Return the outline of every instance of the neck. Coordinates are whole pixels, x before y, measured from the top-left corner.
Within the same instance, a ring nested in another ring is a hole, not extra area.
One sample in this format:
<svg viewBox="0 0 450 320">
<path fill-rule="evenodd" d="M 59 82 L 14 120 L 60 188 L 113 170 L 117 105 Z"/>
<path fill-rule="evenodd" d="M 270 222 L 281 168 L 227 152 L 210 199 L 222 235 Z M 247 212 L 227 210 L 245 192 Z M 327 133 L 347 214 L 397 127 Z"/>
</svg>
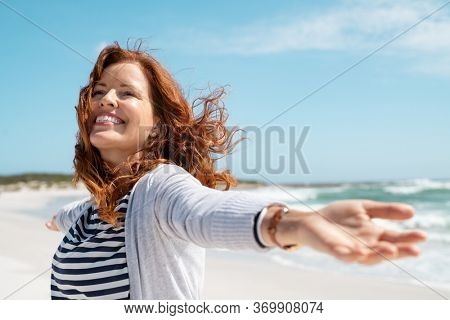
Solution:
<svg viewBox="0 0 450 320">
<path fill-rule="evenodd" d="M 103 160 L 107 162 L 114 168 L 127 161 L 127 159 L 131 153 L 119 150 L 99 150 L 101 156 Z M 139 153 L 134 154 L 132 158 L 130 160 L 138 159 L 140 157 L 141 153 L 142 152 L 137 152 Z M 123 172 L 123 168 L 119 173 L 121 173 L 125 174 L 129 172 Z"/>
</svg>

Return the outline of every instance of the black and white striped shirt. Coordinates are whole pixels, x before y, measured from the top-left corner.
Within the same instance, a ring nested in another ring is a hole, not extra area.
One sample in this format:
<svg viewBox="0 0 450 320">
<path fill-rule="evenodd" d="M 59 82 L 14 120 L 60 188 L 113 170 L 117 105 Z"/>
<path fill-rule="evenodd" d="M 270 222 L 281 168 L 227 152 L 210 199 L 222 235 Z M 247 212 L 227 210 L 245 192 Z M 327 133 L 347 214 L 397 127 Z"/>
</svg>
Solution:
<svg viewBox="0 0 450 320">
<path fill-rule="evenodd" d="M 51 278 L 51 299 L 113 299 L 118 300 L 129 299 L 129 278 L 126 258 L 124 226 L 114 228 L 111 224 L 99 220 L 97 209 L 93 205 L 83 214 L 77 220 L 70 228 L 58 248 L 53 258 Z M 130 192 L 119 200 L 115 210 L 126 214 Z"/>
</svg>

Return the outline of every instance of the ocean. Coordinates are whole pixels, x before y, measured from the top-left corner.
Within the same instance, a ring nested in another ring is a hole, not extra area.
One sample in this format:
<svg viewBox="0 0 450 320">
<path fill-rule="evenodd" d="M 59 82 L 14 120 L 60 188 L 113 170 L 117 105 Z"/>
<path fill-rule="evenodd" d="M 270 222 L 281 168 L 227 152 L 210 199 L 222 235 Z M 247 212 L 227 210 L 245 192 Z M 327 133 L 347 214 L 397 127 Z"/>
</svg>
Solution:
<svg viewBox="0 0 450 320">
<path fill-rule="evenodd" d="M 450 180 L 415 179 L 394 182 L 372 183 L 349 183 L 337 185 L 330 187 L 303 188 L 284 186 L 273 186 L 251 191 L 280 199 L 289 205 L 297 207 L 302 210 L 312 209 L 316 210 L 333 201 L 348 199 L 368 199 L 377 201 L 396 202 L 403 202 L 412 205 L 416 211 L 415 217 L 407 221 L 386 221 L 375 219 L 375 223 L 394 229 L 420 229 L 428 233 L 428 239 L 419 245 L 422 254 L 415 258 L 406 258 L 384 262 L 378 265 L 366 267 L 355 264 L 344 264 L 331 257 L 307 248 L 291 253 L 276 251 L 270 253 L 272 259 L 278 263 L 305 268 L 328 270 L 332 272 L 346 273 L 360 276 L 370 275 L 394 281 L 411 282 L 422 285 L 450 288 Z"/>
</svg>

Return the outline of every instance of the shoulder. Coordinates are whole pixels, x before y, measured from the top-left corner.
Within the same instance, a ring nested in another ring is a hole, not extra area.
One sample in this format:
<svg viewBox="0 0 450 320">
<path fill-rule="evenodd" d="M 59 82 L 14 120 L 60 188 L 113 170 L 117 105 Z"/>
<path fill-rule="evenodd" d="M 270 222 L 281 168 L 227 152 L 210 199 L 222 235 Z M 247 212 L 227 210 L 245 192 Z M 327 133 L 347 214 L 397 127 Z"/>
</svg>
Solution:
<svg viewBox="0 0 450 320">
<path fill-rule="evenodd" d="M 202 186 L 201 182 L 183 168 L 177 165 L 171 164 L 160 164 L 154 169 L 148 172 L 143 176 L 139 180 L 136 184 L 133 194 L 133 199 L 136 201 L 150 201 L 151 199 L 155 200 L 161 197 L 175 194 L 178 195 L 184 191 L 189 189 L 192 190 L 199 190 Z"/>
</svg>

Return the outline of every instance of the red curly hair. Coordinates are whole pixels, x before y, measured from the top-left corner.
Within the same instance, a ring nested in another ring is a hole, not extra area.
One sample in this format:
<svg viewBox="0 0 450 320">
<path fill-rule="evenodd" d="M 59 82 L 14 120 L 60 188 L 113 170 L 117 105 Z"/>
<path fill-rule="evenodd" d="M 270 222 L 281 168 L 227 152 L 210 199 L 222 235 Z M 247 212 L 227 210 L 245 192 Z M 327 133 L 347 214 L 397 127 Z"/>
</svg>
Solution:
<svg viewBox="0 0 450 320">
<path fill-rule="evenodd" d="M 228 170 L 216 171 L 214 167 L 218 158 L 213 155 L 227 155 L 240 140 L 232 142 L 234 134 L 240 130 L 235 127 L 227 130 L 225 123 L 228 117 L 222 101 L 225 91 L 222 86 L 205 97 L 196 98 L 191 105 L 186 100 L 179 85 L 166 69 L 149 53 L 140 49 L 142 42 L 138 41 L 133 49 L 124 49 L 116 42 L 104 48 L 99 55 L 90 76 L 88 84 L 80 90 L 79 101 L 76 111 L 79 129 L 75 150 L 74 164 L 75 174 L 72 182 L 75 185 L 81 180 L 94 198 L 99 212 L 100 219 L 113 225 L 118 226 L 122 214 L 114 211 L 117 201 L 126 194 L 141 177 L 161 163 L 172 163 L 182 167 L 196 178 L 205 186 L 215 188 L 220 184 L 225 185 L 225 191 L 238 183 Z M 99 150 L 91 144 L 89 137 L 93 122 L 92 104 L 91 99 L 94 86 L 108 66 L 123 62 L 131 62 L 139 66 L 148 80 L 150 88 L 149 97 L 158 121 L 152 129 L 156 138 L 146 139 L 138 158 L 131 154 L 126 161 L 115 167 L 102 159 Z M 204 109 L 195 117 L 194 109 L 202 105 Z"/>
</svg>

